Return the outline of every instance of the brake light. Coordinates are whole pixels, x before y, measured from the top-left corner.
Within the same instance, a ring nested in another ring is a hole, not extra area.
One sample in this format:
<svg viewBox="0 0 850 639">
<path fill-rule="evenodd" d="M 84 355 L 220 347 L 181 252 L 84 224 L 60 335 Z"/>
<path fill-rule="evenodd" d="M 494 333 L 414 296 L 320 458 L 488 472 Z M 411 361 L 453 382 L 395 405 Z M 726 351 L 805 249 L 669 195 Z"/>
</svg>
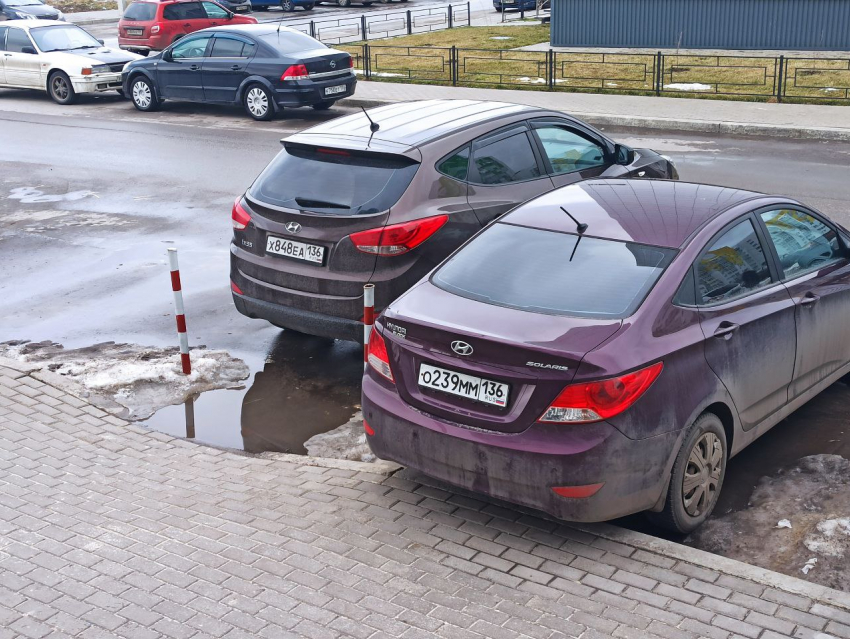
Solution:
<svg viewBox="0 0 850 639">
<path fill-rule="evenodd" d="M 231 282 L 231 289 L 233 293 L 240 295 L 244 295 L 244 294 L 240 288 L 232 281 Z"/>
<path fill-rule="evenodd" d="M 251 221 L 250 214 L 241 206 L 240 199 L 237 199 L 234 203 L 232 211 L 232 226 L 234 230 L 244 230 Z"/>
<path fill-rule="evenodd" d="M 538 421 L 545 423 L 587 423 L 609 418 L 621 413 L 634 404 L 651 385 L 662 371 L 663 363 L 659 362 L 651 366 L 616 378 L 585 383 L 573 384 L 565 388 Z"/>
<path fill-rule="evenodd" d="M 363 423 L 365 432 L 368 436 L 372 436 L 376 435 L 374 430 L 364 419 Z"/>
<path fill-rule="evenodd" d="M 319 153 L 335 155 L 344 156 L 350 156 L 350 153 L 346 151 L 337 149 L 321 148 L 317 148 L 317 152 Z"/>
<path fill-rule="evenodd" d="M 350 237 L 356 248 L 362 252 L 382 256 L 392 256 L 406 253 L 424 242 L 441 228 L 448 220 L 448 215 L 440 215 L 374 229 L 353 233 Z"/>
<path fill-rule="evenodd" d="M 150 32 L 151 34 L 155 34 L 159 33 L 161 29 L 161 25 L 157 24 L 155 24 L 151 27 Z"/>
<path fill-rule="evenodd" d="M 367 360 L 370 366 L 377 372 L 389 381 L 394 383 L 394 378 L 391 370 L 385 340 L 373 325 L 369 339 Z"/>
<path fill-rule="evenodd" d="M 281 80 L 285 81 L 290 80 L 300 80 L 307 79 L 309 75 L 306 65 L 300 64 L 289 66 L 284 72 L 281 77 Z"/>
<path fill-rule="evenodd" d="M 599 484 L 594 484 L 579 486 L 568 486 L 552 487 L 551 490 L 556 494 L 562 497 L 578 499 L 591 497 L 601 489 L 604 483 L 597 483 Z"/>
<path fill-rule="evenodd" d="M 355 64 L 353 56 L 350 56 L 349 59 L 349 68 L 354 68 Z"/>
</svg>

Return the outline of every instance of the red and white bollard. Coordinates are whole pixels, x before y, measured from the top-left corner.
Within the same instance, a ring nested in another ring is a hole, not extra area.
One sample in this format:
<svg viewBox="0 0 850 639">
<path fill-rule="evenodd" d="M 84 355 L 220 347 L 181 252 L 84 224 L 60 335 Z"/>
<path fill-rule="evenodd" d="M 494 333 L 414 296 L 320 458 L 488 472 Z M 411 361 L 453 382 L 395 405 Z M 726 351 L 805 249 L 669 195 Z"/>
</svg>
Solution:
<svg viewBox="0 0 850 639">
<path fill-rule="evenodd" d="M 167 248 L 168 253 L 175 310 L 181 357 L 182 369 L 183 373 L 187 375 L 191 374 L 191 369 L 187 331 L 179 270 L 178 265 L 177 248 Z"/>
<path fill-rule="evenodd" d="M 374 284 L 365 284 L 364 289 L 364 362 L 368 362 L 369 339 L 374 322 Z"/>
</svg>

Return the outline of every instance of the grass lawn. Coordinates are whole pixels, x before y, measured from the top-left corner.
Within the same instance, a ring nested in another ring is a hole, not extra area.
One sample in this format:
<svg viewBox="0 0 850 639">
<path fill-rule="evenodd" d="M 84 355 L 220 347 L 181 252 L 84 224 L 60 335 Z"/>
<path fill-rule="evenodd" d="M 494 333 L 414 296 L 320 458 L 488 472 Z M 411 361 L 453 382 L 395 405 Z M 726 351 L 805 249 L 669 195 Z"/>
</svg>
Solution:
<svg viewBox="0 0 850 639">
<path fill-rule="evenodd" d="M 460 27 L 405 36 L 370 41 L 369 45 L 381 45 L 423 47 L 451 47 L 499 49 L 509 49 L 531 45 L 550 41 L 550 26 L 537 23 L 530 23 L 526 25 L 482 27 Z M 361 46 L 362 42 L 354 44 Z M 511 38 L 506 40 L 500 38 Z"/>
<path fill-rule="evenodd" d="M 114 0 L 100 1 L 102 0 L 50 0 L 45 3 L 66 13 L 71 12 L 83 12 L 105 10 L 114 10 L 118 8 L 117 2 Z"/>
</svg>

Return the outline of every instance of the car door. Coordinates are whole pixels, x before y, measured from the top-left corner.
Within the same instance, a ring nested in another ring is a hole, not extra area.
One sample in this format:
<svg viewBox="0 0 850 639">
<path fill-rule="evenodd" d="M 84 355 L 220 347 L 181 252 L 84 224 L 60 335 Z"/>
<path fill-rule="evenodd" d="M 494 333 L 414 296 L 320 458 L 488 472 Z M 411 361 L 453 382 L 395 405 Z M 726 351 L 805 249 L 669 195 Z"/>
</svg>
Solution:
<svg viewBox="0 0 850 639">
<path fill-rule="evenodd" d="M 0 26 L 0 84 L 4 84 L 6 82 L 5 75 L 5 58 L 7 57 L 5 54 L 5 42 L 8 28 L 5 26 Z"/>
<path fill-rule="evenodd" d="M 553 190 L 554 186 L 546 171 L 527 124 L 523 122 L 505 128 L 478 139 L 471 144 L 472 157 L 469 167 L 468 202 L 481 224 L 485 225 L 520 204 L 538 195 Z"/>
<path fill-rule="evenodd" d="M 207 1 L 201 3 L 207 20 L 206 26 L 218 26 L 227 23 L 230 16 L 231 15 L 229 11 L 214 2 L 205 2 Z"/>
<path fill-rule="evenodd" d="M 209 22 L 201 2 L 178 2 L 164 7 L 163 12 L 163 19 L 170 22 L 170 30 L 174 35 L 172 41 L 207 27 Z"/>
<path fill-rule="evenodd" d="M 537 142 L 547 170 L 556 188 L 579 181 L 599 176 L 612 164 L 608 158 L 608 154 L 602 141 L 594 138 L 591 133 L 580 128 L 563 119 L 555 118 L 530 120 L 533 135 Z"/>
<path fill-rule="evenodd" d="M 228 34 L 217 34 L 213 39 L 209 54 L 204 60 L 202 68 L 202 78 L 205 100 L 219 102 L 235 102 L 237 91 L 243 80 L 247 75 L 247 65 L 256 48 L 255 44 L 244 38 Z"/>
<path fill-rule="evenodd" d="M 3 54 L 5 81 L 8 85 L 27 88 L 45 88 L 41 80 L 40 65 L 40 59 L 35 47 L 26 31 L 20 28 L 9 26 L 6 35 L 6 45 Z"/>
<path fill-rule="evenodd" d="M 163 59 L 157 66 L 157 84 L 162 96 L 171 99 L 183 99 L 195 101 L 204 101 L 201 69 L 205 58 L 205 54 L 212 37 L 211 33 L 195 36 L 190 36 L 180 40 L 169 51 L 168 59 Z"/>
<path fill-rule="evenodd" d="M 727 389 L 734 403 L 744 430 L 749 430 L 788 402 L 788 389 L 792 379 L 796 349 L 795 306 L 787 290 L 780 282 L 772 260 L 768 260 L 768 246 L 761 227 L 751 213 L 728 226 L 711 240 L 695 264 L 696 293 L 701 327 L 705 337 L 705 356 L 709 365 Z"/>
<path fill-rule="evenodd" d="M 837 229 L 814 213 L 797 207 L 783 206 L 762 210 L 758 215 L 771 242 L 784 283 L 795 305 L 797 342 L 794 375 L 789 394 L 792 399 L 802 394 L 850 361 L 850 265 L 846 241 L 841 238 Z"/>
</svg>

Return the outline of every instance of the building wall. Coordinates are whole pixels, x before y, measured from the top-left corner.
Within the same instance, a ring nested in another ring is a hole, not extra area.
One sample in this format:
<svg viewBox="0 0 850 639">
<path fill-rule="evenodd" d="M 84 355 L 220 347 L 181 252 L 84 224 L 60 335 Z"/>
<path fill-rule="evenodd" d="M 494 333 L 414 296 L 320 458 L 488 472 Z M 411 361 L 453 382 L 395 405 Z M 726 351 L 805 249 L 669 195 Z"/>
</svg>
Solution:
<svg viewBox="0 0 850 639">
<path fill-rule="evenodd" d="M 622 47 L 681 48 L 814 50 L 850 50 L 850 0 L 552 0 L 551 46 L 570 47 Z"/>
</svg>

